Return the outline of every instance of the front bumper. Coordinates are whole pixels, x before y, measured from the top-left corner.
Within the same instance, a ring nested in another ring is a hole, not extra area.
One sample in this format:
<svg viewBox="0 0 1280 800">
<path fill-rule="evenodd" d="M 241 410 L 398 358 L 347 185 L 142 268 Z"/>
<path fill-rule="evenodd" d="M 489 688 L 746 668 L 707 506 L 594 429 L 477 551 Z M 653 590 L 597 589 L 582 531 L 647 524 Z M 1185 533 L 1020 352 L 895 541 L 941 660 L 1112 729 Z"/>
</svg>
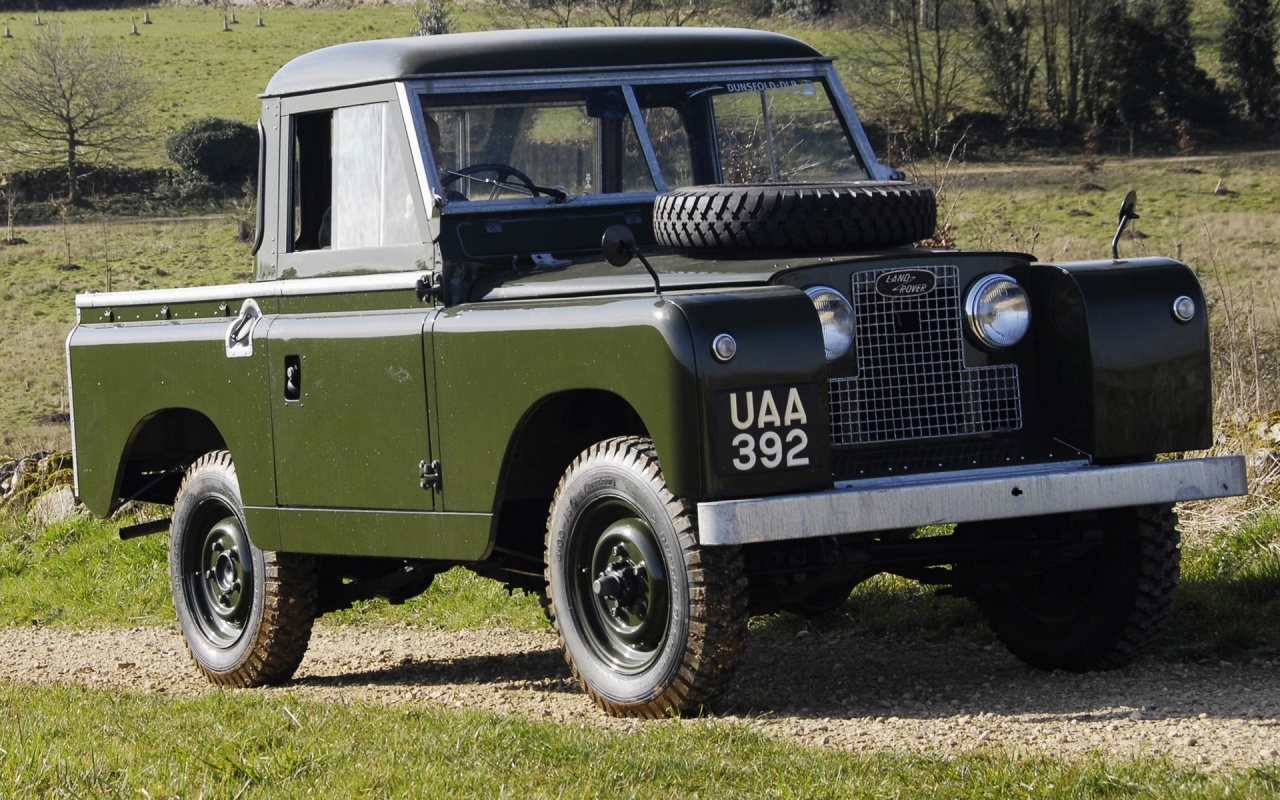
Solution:
<svg viewBox="0 0 1280 800">
<path fill-rule="evenodd" d="M 698 508 L 699 538 L 702 545 L 736 545 L 908 528 L 940 524 L 1027 517 L 1111 508 L 1169 503 L 1246 494 L 1247 490 L 1244 457 L 1234 456 L 1101 467 L 1079 462 L 1028 467 L 916 475 L 846 482 L 824 492 L 699 503 Z"/>
</svg>

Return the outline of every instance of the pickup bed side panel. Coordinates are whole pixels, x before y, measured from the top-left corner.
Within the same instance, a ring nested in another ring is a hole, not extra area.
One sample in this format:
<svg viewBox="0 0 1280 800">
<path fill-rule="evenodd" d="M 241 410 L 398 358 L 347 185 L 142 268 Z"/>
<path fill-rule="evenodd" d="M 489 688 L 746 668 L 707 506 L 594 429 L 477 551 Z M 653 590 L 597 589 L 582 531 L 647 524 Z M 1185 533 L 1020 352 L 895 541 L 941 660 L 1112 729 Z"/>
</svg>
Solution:
<svg viewBox="0 0 1280 800">
<path fill-rule="evenodd" d="M 234 458 L 245 505 L 275 505 L 275 493 L 270 410 L 267 399 L 267 365 L 265 348 L 260 348 L 249 358 L 227 358 L 223 339 L 231 319 L 215 318 L 151 323 L 81 324 L 73 331 L 68 344 L 70 380 L 75 428 L 74 450 L 80 498 L 96 515 L 107 516 L 116 505 L 118 488 L 125 469 L 170 469 L 183 467 L 176 452 L 172 464 L 128 465 L 129 451 L 138 431 L 147 420 L 169 409 L 189 409 L 209 418 Z"/>
</svg>

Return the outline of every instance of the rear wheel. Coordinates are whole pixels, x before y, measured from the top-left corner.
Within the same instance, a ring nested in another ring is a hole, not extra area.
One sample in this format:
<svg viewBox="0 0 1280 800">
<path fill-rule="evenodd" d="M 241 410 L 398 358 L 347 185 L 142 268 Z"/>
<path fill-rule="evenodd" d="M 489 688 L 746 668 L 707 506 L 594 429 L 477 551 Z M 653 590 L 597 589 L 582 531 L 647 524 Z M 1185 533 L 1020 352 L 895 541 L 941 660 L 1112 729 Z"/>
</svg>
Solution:
<svg viewBox="0 0 1280 800">
<path fill-rule="evenodd" d="M 957 527 L 957 536 L 979 536 L 997 534 L 1000 528 L 1030 524 L 1095 526 L 1099 541 L 1090 551 L 1042 572 L 1016 578 L 976 593 L 979 606 L 990 627 L 1015 656 L 1033 666 L 1048 670 L 1087 671 L 1117 668 L 1130 663 L 1164 628 L 1172 608 L 1180 573 L 1180 555 L 1176 516 L 1170 506 L 1146 506 L 1097 512 L 1086 519 L 1058 517 Z"/>
<path fill-rule="evenodd" d="M 746 630 L 746 586 L 741 555 L 736 548 L 702 548 L 697 542 L 692 505 L 673 496 L 666 485 L 651 441 L 637 438 L 618 438 L 599 443 L 581 454 L 563 476 L 552 504 L 547 533 L 549 614 L 564 644 L 566 659 L 579 681 L 600 707 L 612 715 L 650 717 L 697 711 L 723 687 L 741 649 Z"/>
<path fill-rule="evenodd" d="M 291 677 L 305 654 L 316 612 L 316 563 L 312 556 L 261 551 L 247 534 L 234 464 L 226 451 L 214 451 L 200 458 L 187 471 L 175 501 L 170 544 L 170 573 L 173 602 L 189 651 L 201 672 L 214 684 L 248 687 L 281 682 Z"/>
</svg>

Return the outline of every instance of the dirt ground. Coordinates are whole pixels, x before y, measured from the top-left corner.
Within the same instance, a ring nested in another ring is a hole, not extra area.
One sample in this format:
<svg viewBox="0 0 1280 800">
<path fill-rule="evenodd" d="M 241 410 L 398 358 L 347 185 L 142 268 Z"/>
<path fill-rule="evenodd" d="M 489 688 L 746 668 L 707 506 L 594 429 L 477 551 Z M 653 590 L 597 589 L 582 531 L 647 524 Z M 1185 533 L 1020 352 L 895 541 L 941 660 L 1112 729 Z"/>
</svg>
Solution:
<svg viewBox="0 0 1280 800">
<path fill-rule="evenodd" d="M 1148 658 L 1120 671 L 1088 674 L 1042 673 L 1024 666 L 998 646 L 909 642 L 855 633 L 826 633 L 801 630 L 791 639 L 753 635 L 729 693 L 716 713 L 720 719 L 807 744 L 857 752 L 916 751 L 948 756 L 983 749 L 1012 754 L 1072 758 L 1096 751 L 1119 757 L 1161 753 L 1196 769 L 1212 770 L 1280 763 L 1280 662 L 1171 663 Z M 442 631 L 403 626 L 369 628 L 319 625 L 295 679 L 281 688 L 248 690 L 329 702 L 365 702 L 483 709 L 496 713 L 623 731 L 645 725 L 683 723 L 618 720 L 605 717 L 578 688 L 565 665 L 554 633 L 501 630 Z M 199 678 L 176 628 L 72 631 L 26 627 L 0 629 L 0 677 L 18 681 L 66 683 L 181 696 L 220 691 Z"/>
</svg>

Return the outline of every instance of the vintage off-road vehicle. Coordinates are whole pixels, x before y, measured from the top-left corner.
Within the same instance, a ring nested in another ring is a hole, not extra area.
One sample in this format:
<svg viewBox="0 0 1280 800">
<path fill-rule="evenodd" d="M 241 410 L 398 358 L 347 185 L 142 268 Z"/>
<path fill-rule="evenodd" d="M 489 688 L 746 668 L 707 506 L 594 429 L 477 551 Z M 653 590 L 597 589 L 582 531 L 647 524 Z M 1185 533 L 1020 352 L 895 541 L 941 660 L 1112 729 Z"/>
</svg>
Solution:
<svg viewBox="0 0 1280 800">
<path fill-rule="evenodd" d="M 172 520 L 122 529 L 124 538 L 169 528 L 172 596 L 194 662 L 213 683 L 247 686 L 288 680 L 303 657 L 315 616 L 373 595 L 399 601 L 427 590 L 435 574 L 458 565 L 543 597 L 574 674 L 599 705 L 611 714 L 654 715 L 698 709 L 723 688 L 744 641 L 748 615 L 783 610 L 812 615 L 839 605 L 859 581 L 891 572 L 972 597 L 1010 650 L 1036 667 L 1087 670 L 1124 665 L 1163 626 L 1180 572 L 1173 502 L 1244 492 L 1241 459 L 1156 459 L 1210 445 L 1207 313 L 1199 281 L 1184 264 L 1161 258 L 1049 264 L 1020 253 L 926 249 L 937 220 L 933 193 L 878 162 L 829 59 L 791 37 L 745 30 L 583 29 L 462 34 L 338 45 L 299 57 L 276 73 L 263 96 L 255 281 L 240 285 L 80 295 L 68 352 L 78 496 L 101 516 L 134 499 L 172 505 Z"/>
</svg>

